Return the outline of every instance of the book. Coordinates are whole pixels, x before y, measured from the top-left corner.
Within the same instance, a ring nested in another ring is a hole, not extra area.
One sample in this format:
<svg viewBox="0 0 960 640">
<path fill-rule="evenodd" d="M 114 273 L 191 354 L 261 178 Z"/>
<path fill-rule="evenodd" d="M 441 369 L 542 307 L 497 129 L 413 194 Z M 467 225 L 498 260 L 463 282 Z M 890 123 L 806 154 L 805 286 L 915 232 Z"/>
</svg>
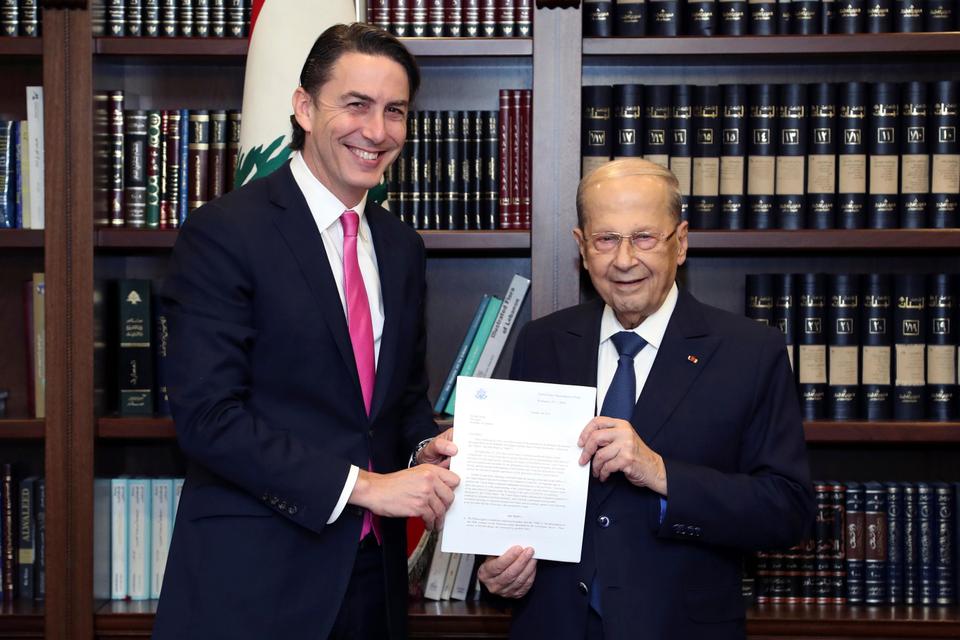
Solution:
<svg viewBox="0 0 960 640">
<path fill-rule="evenodd" d="M 33 367 L 34 417 L 39 418 L 46 418 L 46 405 L 45 401 L 46 375 L 45 290 L 45 278 L 44 273 L 33 273 L 31 287 L 32 297 L 31 315 L 32 323 L 32 357 Z"/>
<path fill-rule="evenodd" d="M 118 306 L 117 332 L 118 352 L 118 411 L 121 416 L 153 415 L 154 411 L 153 380 L 153 357 L 151 301 L 151 284 L 149 280 L 139 279 L 123 279 L 116 282 Z"/>
<path fill-rule="evenodd" d="M 694 87 L 692 170 L 692 176 L 690 206 L 691 227 L 695 229 L 715 229 L 720 227 L 720 218 L 718 208 L 720 169 L 720 108 L 721 98 L 720 87 L 712 85 Z"/>
<path fill-rule="evenodd" d="M 680 20 L 680 0 L 649 0 L 649 10 L 647 22 L 647 35 L 657 37 L 665 37 L 676 36 L 681 33 Z"/>
<path fill-rule="evenodd" d="M 643 157 L 647 160 L 668 168 L 670 150 L 669 133 L 671 106 L 670 85 L 644 85 L 644 112 L 643 129 L 644 133 L 643 142 Z"/>
<path fill-rule="evenodd" d="M 147 117 L 146 163 L 145 226 L 154 229 L 159 228 L 160 220 L 160 194 L 163 168 L 162 159 L 162 113 L 157 110 L 146 111 Z"/>
<path fill-rule="evenodd" d="M 685 3 L 686 8 L 685 21 L 684 20 L 686 35 L 703 37 L 716 35 L 718 18 L 717 11 L 717 0 L 687 0 Z"/>
<path fill-rule="evenodd" d="M 818 420 L 825 418 L 825 396 L 827 384 L 827 353 L 824 327 L 826 308 L 826 277 L 822 274 L 807 273 L 799 275 L 799 338 L 798 371 L 801 406 L 804 420 Z"/>
<path fill-rule="evenodd" d="M 846 482 L 845 486 L 846 514 L 845 523 L 844 548 L 846 572 L 846 600 L 848 604 L 855 605 L 863 604 L 864 598 L 864 567 L 865 561 L 864 548 L 865 534 L 864 491 L 862 485 L 857 482 Z"/>
<path fill-rule="evenodd" d="M 927 0 L 894 0 L 894 27 L 893 31 L 900 33 L 905 33 L 922 32 L 924 29 L 924 7 Z"/>
<path fill-rule="evenodd" d="M 128 524 L 128 499 L 127 478 L 119 477 L 110 479 L 110 533 L 109 537 L 110 545 L 110 599 L 126 599 L 128 595 L 128 537 L 129 533 Z"/>
<path fill-rule="evenodd" d="M 429 565 L 423 595 L 424 598 L 434 600 L 440 600 L 442 595 L 443 585 L 446 578 L 447 567 L 453 554 L 442 552 L 441 549 L 442 531 L 438 536 Z"/>
<path fill-rule="evenodd" d="M 17 139 L 19 135 L 17 121 L 0 120 L 0 229 L 16 228 L 17 184 L 17 170 L 16 153 Z"/>
<path fill-rule="evenodd" d="M 472 376 L 482 353 L 502 304 L 502 300 L 495 296 L 491 296 L 487 304 L 476 333 L 462 365 L 459 376 Z M 456 383 L 442 412 L 449 415 L 454 415 L 456 395 Z"/>
<path fill-rule="evenodd" d="M 918 563 L 917 604 L 928 606 L 936 603 L 935 554 L 936 534 L 934 529 L 936 505 L 932 486 L 925 482 L 917 482 L 917 559 Z"/>
<path fill-rule="evenodd" d="M 955 517 L 956 509 L 953 488 L 950 484 L 943 482 L 935 482 L 931 484 L 934 495 L 933 523 L 934 543 L 934 567 L 935 605 L 956 605 L 957 557 L 954 550 L 957 535 Z"/>
<path fill-rule="evenodd" d="M 866 26 L 865 31 L 868 33 L 888 33 L 893 31 L 892 0 L 869 0 L 866 15 Z"/>
<path fill-rule="evenodd" d="M 774 277 L 774 305 L 773 316 L 774 324 L 784 335 L 789 363 L 792 369 L 796 371 L 797 326 L 796 321 L 796 277 L 792 274 L 778 274 Z"/>
<path fill-rule="evenodd" d="M 729 36 L 735 36 L 746 35 L 748 32 L 748 4 L 747 0 L 718 0 L 719 22 L 718 29 L 720 35 Z"/>
<path fill-rule="evenodd" d="M 144 229 L 147 225 L 146 213 L 147 203 L 147 142 L 148 136 L 147 111 L 139 109 L 129 109 L 124 111 L 124 147 L 123 158 L 124 164 L 123 185 L 124 201 L 123 199 L 124 222 L 125 226 Z"/>
<path fill-rule="evenodd" d="M 859 416 L 859 400 L 860 320 L 859 279 L 856 274 L 832 274 L 828 276 L 829 300 L 829 318 L 827 330 L 828 360 L 827 418 L 833 420 L 853 420 Z"/>
<path fill-rule="evenodd" d="M 903 503 L 903 491 L 902 484 L 897 482 L 884 482 L 883 486 L 886 493 L 886 510 L 887 536 L 886 549 L 887 553 L 886 564 L 886 603 L 892 605 L 901 604 L 903 600 L 903 525 L 902 521 Z"/>
<path fill-rule="evenodd" d="M 17 503 L 17 596 L 24 599 L 34 599 L 37 594 L 36 588 L 37 554 L 37 523 L 35 510 L 37 485 L 38 478 L 34 476 L 28 476 L 20 479 L 18 488 Z"/>
<path fill-rule="evenodd" d="M 582 111 L 581 130 L 581 176 L 586 176 L 593 170 L 609 161 L 613 153 L 613 145 L 612 130 L 613 122 L 611 116 L 613 104 L 613 87 L 605 85 L 599 86 L 583 86 L 581 94 Z"/>
<path fill-rule="evenodd" d="M 583 20 L 583 37 L 608 37 L 613 35 L 613 0 L 583 0 L 583 8 L 582 12 Z"/>
<path fill-rule="evenodd" d="M 838 95 L 839 108 L 837 128 L 839 140 L 837 171 L 837 227 L 843 229 L 863 228 L 866 223 L 867 161 L 866 131 L 867 127 L 867 91 L 865 83 L 855 82 L 839 84 Z"/>
<path fill-rule="evenodd" d="M 146 478 L 130 478 L 127 482 L 127 504 L 128 550 L 127 561 L 128 581 L 127 596 L 132 600 L 146 600 L 150 598 L 151 580 L 150 562 L 151 558 L 151 527 L 150 520 L 152 512 L 151 505 L 151 480 Z"/>
<path fill-rule="evenodd" d="M 490 299 L 489 294 L 484 294 L 479 303 L 449 370 L 437 398 L 434 408 L 436 413 L 442 414 L 446 406 L 464 361 L 476 335 Z"/>
<path fill-rule="evenodd" d="M 15 598 L 17 585 L 16 564 L 17 528 L 18 516 L 19 510 L 16 505 L 19 497 L 14 482 L 13 466 L 9 463 L 3 463 L 2 468 L 2 476 L 0 476 L 0 511 L 2 515 L 2 563 L 2 588 L 4 599 L 8 602 Z"/>
<path fill-rule="evenodd" d="M 693 86 L 684 84 L 676 84 L 671 87 L 671 100 L 672 104 L 670 125 L 671 129 L 670 138 L 670 152 L 669 167 L 678 180 L 681 197 L 681 219 L 690 220 L 690 199 L 692 183 L 693 125 Z"/>
<path fill-rule="evenodd" d="M 865 564 L 864 581 L 864 603 L 868 605 L 886 604 L 887 515 L 886 504 L 886 494 L 883 486 L 878 482 L 866 482 L 864 487 Z"/>
<path fill-rule="evenodd" d="M 504 296 L 498 313 L 491 328 L 490 332 L 472 375 L 476 377 L 493 377 L 494 371 L 513 327 L 530 285 L 530 279 L 515 273 Z"/>
<path fill-rule="evenodd" d="M 926 338 L 926 284 L 924 275 L 908 274 L 896 274 L 894 278 L 894 296 L 896 303 L 894 307 L 894 380 L 893 419 L 898 420 L 923 420 L 926 403 L 925 372 Z"/>
<path fill-rule="evenodd" d="M 25 154 L 27 163 L 29 164 L 30 222 L 29 228 L 36 229 L 45 229 L 45 213 L 44 184 L 45 169 L 44 158 L 44 110 L 43 87 L 37 86 L 28 86 L 26 90 L 27 110 L 27 127 L 29 134 L 29 146 Z"/>
<path fill-rule="evenodd" d="M 747 146 L 746 123 L 746 86 L 742 84 L 723 85 L 720 151 L 719 200 L 719 220 L 721 228 L 734 230 L 746 228 L 746 152 Z"/>
<path fill-rule="evenodd" d="M 774 212 L 775 225 L 779 228 L 788 229 L 801 229 L 806 227 L 806 205 L 805 201 L 807 144 L 807 85 L 796 83 L 780 84 L 777 126 L 779 130 L 779 144 L 776 158 Z"/>
<path fill-rule="evenodd" d="M 869 141 L 868 145 L 869 161 L 869 183 L 867 203 L 867 227 L 880 229 L 895 228 L 899 225 L 898 207 L 900 150 L 898 134 L 899 124 L 899 85 L 889 82 L 877 82 L 870 84 L 870 98 Z"/>
<path fill-rule="evenodd" d="M 943 421 L 952 421 L 958 418 L 957 401 L 957 350 L 955 280 L 952 274 L 928 274 L 927 283 L 927 317 L 928 323 L 926 353 L 926 377 L 927 405 L 925 414 L 928 419 Z"/>
<path fill-rule="evenodd" d="M 914 483 L 906 482 L 903 486 L 903 545 L 902 550 L 903 604 L 913 605 L 919 603 L 919 552 L 918 548 L 919 524 L 918 489 Z"/>
<path fill-rule="evenodd" d="M 210 114 L 208 110 L 190 110 L 188 118 L 188 135 L 187 144 L 188 162 L 187 167 L 188 185 L 187 189 L 188 197 L 187 211 L 193 211 L 207 202 L 209 198 L 208 183 L 208 160 L 210 152 Z"/>
<path fill-rule="evenodd" d="M 835 129 L 836 125 L 836 96 L 835 85 L 828 83 L 817 83 L 810 86 L 809 139 L 807 161 L 806 205 L 807 209 L 807 225 L 814 229 L 833 229 L 836 222 L 836 188 L 837 165 Z"/>
<path fill-rule="evenodd" d="M 745 283 L 746 303 L 746 316 L 768 326 L 774 326 L 774 276 L 770 274 L 747 274 Z"/>
<path fill-rule="evenodd" d="M 150 560 L 150 586 L 149 595 L 150 599 L 158 599 L 160 596 L 173 528 L 173 499 L 174 483 L 172 478 L 155 478 L 150 481 Z"/>
<path fill-rule="evenodd" d="M 845 34 L 864 33 L 866 25 L 865 0 L 842 0 L 837 8 L 832 26 L 832 33 Z"/>
<path fill-rule="evenodd" d="M 899 138 L 902 146 L 900 160 L 900 186 L 899 207 L 901 228 L 924 228 L 928 226 L 927 213 L 930 188 L 930 158 L 927 134 L 927 86 L 925 82 L 912 81 L 904 84 L 901 91 L 900 122 Z"/>
<path fill-rule="evenodd" d="M 773 0 L 748 0 L 748 13 L 749 17 L 748 26 L 749 33 L 752 35 L 775 35 L 777 30 L 776 25 L 777 3 Z"/>
<path fill-rule="evenodd" d="M 618 159 L 632 157 L 642 157 L 643 153 L 642 145 L 643 103 L 643 86 L 638 84 L 619 84 L 613 86 L 612 153 L 613 159 Z"/>
<path fill-rule="evenodd" d="M 956 81 L 945 80 L 931 83 L 931 104 L 929 125 L 931 161 L 930 174 L 931 175 L 929 221 L 931 228 L 951 228 L 957 226 L 957 212 L 960 205 L 960 147 L 957 140 L 958 118 L 958 85 Z"/>
<path fill-rule="evenodd" d="M 893 290 L 890 276 L 876 273 L 862 275 L 862 309 L 861 385 L 861 393 L 863 405 L 862 415 L 867 420 L 889 420 L 892 416 L 893 395 L 891 386 L 893 357 Z"/>
<path fill-rule="evenodd" d="M 617 36 L 624 37 L 637 37 L 645 35 L 647 18 L 646 13 L 646 0 L 615 0 L 615 14 L 614 31 Z"/>
<path fill-rule="evenodd" d="M 747 176 L 747 227 L 753 229 L 769 229 L 774 227 L 774 209 L 776 154 L 777 148 L 776 141 L 779 136 L 777 129 L 776 85 L 768 84 L 750 85 L 748 92 L 748 103 L 750 107 L 750 115 L 748 119 Z"/>
</svg>

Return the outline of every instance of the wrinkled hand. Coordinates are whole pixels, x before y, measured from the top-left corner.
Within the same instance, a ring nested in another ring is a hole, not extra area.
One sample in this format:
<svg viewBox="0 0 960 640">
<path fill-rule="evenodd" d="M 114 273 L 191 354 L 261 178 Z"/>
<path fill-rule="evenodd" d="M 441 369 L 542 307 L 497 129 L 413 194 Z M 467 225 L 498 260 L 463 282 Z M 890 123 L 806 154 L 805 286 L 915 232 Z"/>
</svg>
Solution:
<svg viewBox="0 0 960 640">
<path fill-rule="evenodd" d="M 647 487 L 663 496 L 667 496 L 667 486 L 665 466 L 662 457 L 647 446 L 628 422 L 624 420 L 598 416 L 589 422 L 579 436 L 578 443 L 583 449 L 579 461 L 580 466 L 592 460 L 592 474 L 601 481 L 606 481 L 609 476 L 617 471 L 622 472 L 631 483 L 639 487 Z"/>
<path fill-rule="evenodd" d="M 448 468 L 450 463 L 450 457 L 456 454 L 458 450 L 456 445 L 452 442 L 453 436 L 453 428 L 451 427 L 432 439 L 418 454 L 416 460 L 416 464 L 432 464 Z"/>
<path fill-rule="evenodd" d="M 425 464 L 388 474 L 381 474 L 360 470 L 356 484 L 348 502 L 368 509 L 378 515 L 389 517 L 421 517 L 430 530 L 441 528 L 446 510 L 454 499 L 453 488 L 459 484 L 459 477 L 447 469 L 434 465 Z"/>
<path fill-rule="evenodd" d="M 491 593 L 506 598 L 522 598 L 530 590 L 535 578 L 537 561 L 533 558 L 534 550 L 528 547 L 513 546 L 500 557 L 486 559 L 478 569 L 478 577 Z"/>
</svg>

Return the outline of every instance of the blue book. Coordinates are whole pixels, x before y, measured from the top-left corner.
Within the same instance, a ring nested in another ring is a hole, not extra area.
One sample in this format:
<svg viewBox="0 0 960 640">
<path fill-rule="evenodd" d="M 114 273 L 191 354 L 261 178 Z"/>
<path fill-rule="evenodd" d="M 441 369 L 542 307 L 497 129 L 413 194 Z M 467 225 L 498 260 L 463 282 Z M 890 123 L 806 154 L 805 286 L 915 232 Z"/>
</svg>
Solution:
<svg viewBox="0 0 960 640">
<path fill-rule="evenodd" d="M 15 152 L 16 144 L 15 137 L 18 138 L 15 121 L 6 121 L 0 120 L 0 228 L 13 228 L 15 224 L 16 198 L 16 165 Z"/>
<path fill-rule="evenodd" d="M 445 380 L 438 395 L 434 410 L 439 414 L 443 412 L 455 385 L 457 376 L 461 369 L 469 349 L 476 335 L 490 298 L 490 294 L 484 294 L 477 308 Z"/>
<path fill-rule="evenodd" d="M 878 482 L 866 482 L 864 486 L 865 524 L 865 562 L 864 585 L 864 603 L 868 605 L 886 604 L 886 566 L 887 552 L 886 547 L 887 539 L 886 528 L 887 524 L 886 493 L 884 487 Z"/>
<path fill-rule="evenodd" d="M 182 226 L 187 217 L 188 209 L 188 165 L 189 109 L 180 109 L 180 123 L 179 158 L 180 162 L 179 167 L 179 201 L 178 205 L 179 209 L 176 214 L 180 226 Z"/>
<path fill-rule="evenodd" d="M 919 599 L 918 604 L 925 605 L 934 605 L 936 598 L 936 590 L 934 548 L 936 541 L 934 530 L 935 523 L 934 518 L 935 502 L 932 486 L 927 483 L 921 482 L 917 484 L 918 500 L 918 525 Z"/>
<path fill-rule="evenodd" d="M 484 347 L 489 337 L 503 301 L 495 296 L 491 296 L 485 310 L 476 334 L 461 368 L 460 375 L 465 376 L 471 376 L 474 372 Z M 455 385 L 443 413 L 454 415 L 456 395 L 456 387 Z"/>
<path fill-rule="evenodd" d="M 954 516 L 953 488 L 950 484 L 942 482 L 932 483 L 935 503 L 935 548 L 934 561 L 935 567 L 936 605 L 951 605 L 956 603 L 955 581 L 956 577 L 956 559 L 953 552 L 956 539 Z"/>
<path fill-rule="evenodd" d="M 29 161 L 23 154 L 23 142 L 25 121 L 16 121 L 14 125 L 12 134 L 15 138 L 15 146 L 14 153 L 15 157 L 14 172 L 16 176 L 15 185 L 16 192 L 15 197 L 15 207 L 13 228 L 23 228 L 23 210 L 25 190 L 28 186 L 24 184 L 25 178 L 23 170 L 24 163 Z"/>
<path fill-rule="evenodd" d="M 918 543 L 918 497 L 916 483 L 904 482 L 903 487 L 903 546 L 902 550 L 903 566 L 903 603 L 908 605 L 919 604 L 919 568 Z"/>
<path fill-rule="evenodd" d="M 862 485 L 857 482 L 847 482 L 845 495 L 846 521 L 845 551 L 846 573 L 846 595 L 847 603 L 854 605 L 864 604 L 864 585 L 865 555 L 864 548 L 865 534 L 864 491 Z"/>
<path fill-rule="evenodd" d="M 903 526 L 902 522 L 903 492 L 902 486 L 896 482 L 885 482 L 884 486 L 886 490 L 886 502 L 887 524 L 886 600 L 888 604 L 903 604 Z"/>
</svg>

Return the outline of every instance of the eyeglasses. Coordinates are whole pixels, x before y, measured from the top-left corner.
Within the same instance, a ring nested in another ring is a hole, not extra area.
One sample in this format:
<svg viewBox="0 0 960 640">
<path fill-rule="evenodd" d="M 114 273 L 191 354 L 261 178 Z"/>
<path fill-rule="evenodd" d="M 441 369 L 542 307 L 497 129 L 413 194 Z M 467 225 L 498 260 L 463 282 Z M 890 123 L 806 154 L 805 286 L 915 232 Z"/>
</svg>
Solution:
<svg viewBox="0 0 960 640">
<path fill-rule="evenodd" d="M 676 225 L 671 233 L 642 231 L 626 235 L 615 232 L 599 232 L 590 234 L 589 239 L 594 250 L 599 253 L 610 253 L 618 250 L 623 239 L 627 238 L 635 252 L 649 252 L 656 249 L 675 235 L 680 225 Z"/>
</svg>

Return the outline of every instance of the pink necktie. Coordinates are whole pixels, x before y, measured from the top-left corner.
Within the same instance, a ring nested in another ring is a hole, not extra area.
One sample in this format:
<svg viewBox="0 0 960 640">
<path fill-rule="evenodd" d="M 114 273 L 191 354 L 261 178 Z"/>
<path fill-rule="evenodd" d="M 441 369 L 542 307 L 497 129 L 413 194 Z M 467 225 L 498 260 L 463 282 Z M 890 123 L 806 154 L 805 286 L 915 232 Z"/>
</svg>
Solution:
<svg viewBox="0 0 960 640">
<path fill-rule="evenodd" d="M 344 280 L 343 284 L 347 310 L 348 327 L 366 412 L 370 414 L 375 376 L 374 346 L 371 313 L 366 290 L 358 262 L 357 241 L 359 222 L 359 215 L 350 209 L 341 214 L 340 220 L 344 233 L 343 256 Z M 365 511 L 360 539 L 362 540 L 372 530 L 379 543 L 380 539 L 379 530 L 370 511 Z M 372 470 L 372 464 L 368 462 L 368 469 Z"/>
</svg>

